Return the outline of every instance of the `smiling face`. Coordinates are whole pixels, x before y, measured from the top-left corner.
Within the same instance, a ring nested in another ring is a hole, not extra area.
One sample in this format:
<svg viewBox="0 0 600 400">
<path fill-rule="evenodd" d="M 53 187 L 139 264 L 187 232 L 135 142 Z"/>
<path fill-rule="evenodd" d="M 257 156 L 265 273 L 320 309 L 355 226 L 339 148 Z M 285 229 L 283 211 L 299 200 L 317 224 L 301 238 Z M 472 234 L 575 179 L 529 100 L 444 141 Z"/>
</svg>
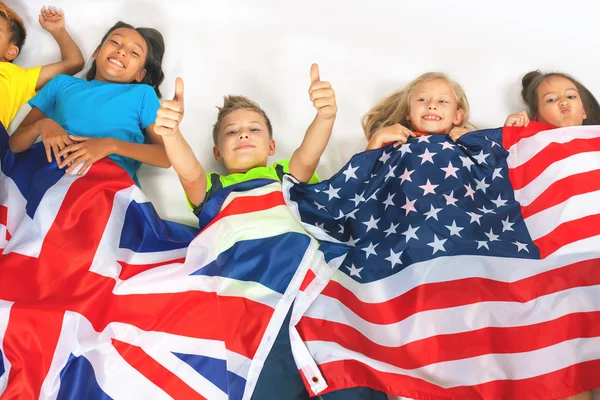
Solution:
<svg viewBox="0 0 600 400">
<path fill-rule="evenodd" d="M 576 86 L 571 80 L 561 76 L 550 76 L 540 83 L 537 89 L 538 111 L 537 118 L 540 122 L 558 127 L 575 126 L 580 126 L 587 117 L 581 98 Z"/>
<path fill-rule="evenodd" d="M 464 114 L 462 110 L 458 109 L 456 96 L 453 88 L 447 81 L 440 79 L 435 79 L 422 82 L 415 87 L 410 97 L 409 114 L 406 119 L 410 121 L 414 131 L 425 133 L 436 133 L 447 134 L 454 126 L 459 125 L 462 121 Z"/>
<path fill-rule="evenodd" d="M 141 82 L 145 75 L 146 71 L 144 67 L 148 50 L 146 41 L 135 29 L 123 28 L 118 28 L 111 32 L 99 48 L 95 51 L 93 56 L 96 61 L 96 75 L 94 79 L 107 82 L 122 83 Z"/>
<path fill-rule="evenodd" d="M 223 161 L 227 170 L 230 173 L 245 172 L 255 167 L 266 166 L 268 161 L 268 157 L 274 155 L 275 151 L 275 141 L 270 137 L 270 133 L 265 120 L 261 114 L 251 109 L 242 108 L 231 112 L 223 118 L 218 134 L 218 139 L 217 144 L 213 150 L 216 161 Z"/>
</svg>

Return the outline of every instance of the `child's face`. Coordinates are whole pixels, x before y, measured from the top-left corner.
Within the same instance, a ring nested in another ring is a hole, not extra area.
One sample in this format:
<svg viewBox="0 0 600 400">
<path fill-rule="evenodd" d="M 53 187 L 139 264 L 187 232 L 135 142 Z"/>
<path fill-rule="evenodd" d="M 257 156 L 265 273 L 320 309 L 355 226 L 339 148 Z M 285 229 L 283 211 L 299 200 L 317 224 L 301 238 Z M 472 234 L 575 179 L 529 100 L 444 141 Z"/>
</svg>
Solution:
<svg viewBox="0 0 600 400">
<path fill-rule="evenodd" d="M 275 151 L 275 142 L 271 138 L 265 121 L 261 114 L 255 111 L 248 109 L 240 109 L 230 113 L 224 117 L 218 135 L 218 142 L 214 149 L 214 156 L 217 161 L 223 161 L 229 173 L 246 172 L 255 167 L 266 166 L 268 161 L 268 157 L 274 155 Z"/>
<path fill-rule="evenodd" d="M 12 43 L 10 39 L 11 35 L 9 28 L 9 23 L 4 17 L 0 16 L 0 61 L 4 62 L 7 61 L 13 61 L 17 56 L 19 51 L 17 46 Z"/>
<path fill-rule="evenodd" d="M 537 88 L 538 104 L 538 114 L 537 118 L 540 122 L 558 127 L 575 126 L 583 125 L 583 120 L 587 117 L 583 105 L 580 95 L 574 83 L 569 79 L 559 76 L 551 76 L 543 81 Z"/>
<path fill-rule="evenodd" d="M 107 38 L 95 52 L 93 56 L 96 61 L 96 75 L 95 79 L 108 82 L 123 83 L 140 82 L 145 75 L 146 71 L 144 67 L 147 54 L 147 44 L 143 37 L 134 29 L 122 28 L 118 28 L 110 33 Z"/>
<path fill-rule="evenodd" d="M 414 131 L 425 133 L 438 133 L 445 134 L 449 133 L 454 126 L 459 125 L 462 121 L 464 113 L 457 107 L 457 103 L 453 88 L 448 82 L 440 79 L 436 79 L 419 83 L 415 88 L 410 98 L 409 113 L 406 120 L 410 120 Z"/>
</svg>

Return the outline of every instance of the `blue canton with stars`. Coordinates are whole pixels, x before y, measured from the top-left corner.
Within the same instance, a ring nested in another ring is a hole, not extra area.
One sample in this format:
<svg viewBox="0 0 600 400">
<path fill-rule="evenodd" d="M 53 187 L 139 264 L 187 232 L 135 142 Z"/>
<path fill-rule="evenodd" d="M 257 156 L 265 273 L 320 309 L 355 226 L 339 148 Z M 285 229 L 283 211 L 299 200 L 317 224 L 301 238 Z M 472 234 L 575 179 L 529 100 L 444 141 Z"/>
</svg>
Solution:
<svg viewBox="0 0 600 400">
<path fill-rule="evenodd" d="M 447 135 L 433 135 L 410 138 L 407 143 L 396 148 L 391 145 L 355 155 L 345 167 L 330 179 L 313 185 L 294 185 L 290 192 L 290 198 L 298 204 L 302 222 L 319 228 L 332 237 L 346 244 L 350 250 L 339 270 L 362 283 L 381 279 L 396 273 L 408 265 L 443 256 L 466 255 L 524 258 L 539 258 L 539 252 L 533 243 L 525 225 L 508 177 L 507 152 L 501 145 L 502 128 L 472 132 L 461 137 L 458 144 L 451 141 Z"/>
</svg>

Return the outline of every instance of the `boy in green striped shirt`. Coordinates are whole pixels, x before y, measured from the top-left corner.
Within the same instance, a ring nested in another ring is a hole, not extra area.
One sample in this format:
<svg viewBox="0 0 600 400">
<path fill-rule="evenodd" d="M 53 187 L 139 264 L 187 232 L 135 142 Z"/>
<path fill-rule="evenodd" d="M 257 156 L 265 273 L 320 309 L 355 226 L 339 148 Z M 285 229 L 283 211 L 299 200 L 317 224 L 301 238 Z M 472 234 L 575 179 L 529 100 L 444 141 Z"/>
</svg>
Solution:
<svg viewBox="0 0 600 400">
<path fill-rule="evenodd" d="M 299 181 L 313 183 L 318 181 L 315 172 L 321 156 L 330 138 L 337 111 L 335 94 L 329 82 L 320 81 L 318 65 L 314 63 L 311 67 L 311 83 L 309 94 L 317 113 L 313 121 L 307 130 L 302 143 L 289 159 L 267 166 L 268 157 L 275 154 L 275 142 L 272 136 L 272 126 L 267 114 L 253 101 L 243 96 L 225 96 L 223 107 L 218 107 L 219 111 L 218 117 L 213 129 L 214 153 L 215 159 L 224 162 L 228 175 L 222 176 L 212 172 L 207 174 L 179 130 L 179 125 L 183 117 L 183 82 L 178 77 L 174 99 L 163 102 L 157 113 L 155 128 L 156 133 L 162 136 L 168 157 L 178 175 L 190 204 L 194 208 L 194 212 L 197 216 L 206 202 L 218 189 L 253 179 L 263 178 L 281 181 L 283 174 L 289 174 Z"/>
</svg>

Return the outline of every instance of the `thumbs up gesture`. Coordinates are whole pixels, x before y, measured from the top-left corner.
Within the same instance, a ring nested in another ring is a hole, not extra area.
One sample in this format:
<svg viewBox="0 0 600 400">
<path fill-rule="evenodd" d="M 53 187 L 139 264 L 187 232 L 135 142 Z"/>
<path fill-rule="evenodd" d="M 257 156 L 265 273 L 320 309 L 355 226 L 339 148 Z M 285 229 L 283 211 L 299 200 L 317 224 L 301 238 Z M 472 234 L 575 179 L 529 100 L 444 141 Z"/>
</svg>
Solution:
<svg viewBox="0 0 600 400">
<path fill-rule="evenodd" d="M 318 64 L 312 64 L 310 72 L 311 82 L 309 90 L 310 99 L 317 110 L 317 115 L 323 119 L 331 119 L 335 118 L 337 111 L 337 106 L 335 97 L 335 93 L 330 83 L 325 81 L 321 81 L 320 78 L 319 68 Z"/>
<path fill-rule="evenodd" d="M 160 108 L 158 109 L 155 124 L 155 133 L 161 136 L 171 136 L 179 131 L 179 126 L 183 118 L 184 110 L 184 87 L 182 78 L 177 78 L 175 88 L 175 94 L 172 100 L 166 100 L 162 102 Z"/>
</svg>

